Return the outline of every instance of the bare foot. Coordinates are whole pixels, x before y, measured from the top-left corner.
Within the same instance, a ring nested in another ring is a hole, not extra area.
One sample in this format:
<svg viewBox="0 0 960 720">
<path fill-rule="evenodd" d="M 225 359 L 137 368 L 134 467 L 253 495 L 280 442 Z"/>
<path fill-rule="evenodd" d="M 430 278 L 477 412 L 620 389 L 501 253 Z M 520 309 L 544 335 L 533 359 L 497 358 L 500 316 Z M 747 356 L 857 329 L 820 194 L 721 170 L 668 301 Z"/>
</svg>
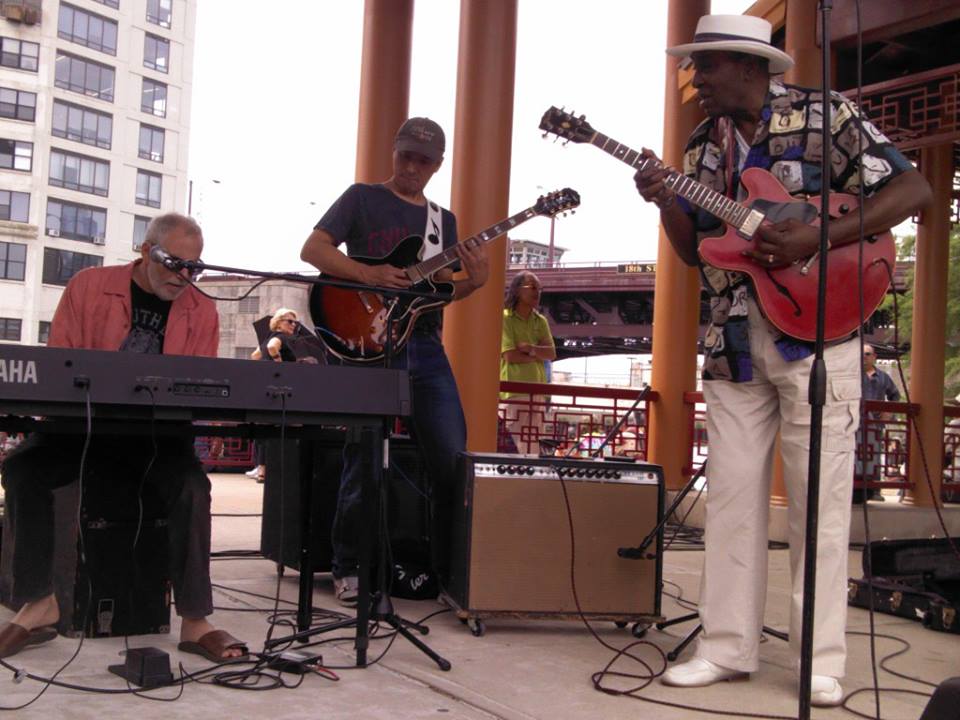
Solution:
<svg viewBox="0 0 960 720">
<path fill-rule="evenodd" d="M 216 629 L 206 618 L 191 618 L 181 617 L 180 641 L 196 642 L 204 635 Z M 228 648 L 223 653 L 222 658 L 226 659 L 243 656 L 240 648 Z"/>
<path fill-rule="evenodd" d="M 16 624 L 28 630 L 49 625 L 55 625 L 60 618 L 59 607 L 54 593 L 44 598 L 24 604 L 11 621 Z"/>
</svg>

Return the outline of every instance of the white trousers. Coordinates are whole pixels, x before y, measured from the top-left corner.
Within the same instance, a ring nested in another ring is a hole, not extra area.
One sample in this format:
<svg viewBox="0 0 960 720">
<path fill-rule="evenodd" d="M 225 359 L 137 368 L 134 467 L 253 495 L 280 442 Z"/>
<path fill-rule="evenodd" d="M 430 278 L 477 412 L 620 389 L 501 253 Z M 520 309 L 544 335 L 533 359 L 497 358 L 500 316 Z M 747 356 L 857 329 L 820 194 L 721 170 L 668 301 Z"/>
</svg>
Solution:
<svg viewBox="0 0 960 720">
<path fill-rule="evenodd" d="M 699 643 L 698 655 L 725 667 L 747 672 L 758 670 L 759 646 L 767 590 L 768 524 L 771 471 L 777 431 L 780 431 L 785 484 L 788 497 L 788 525 L 792 587 L 789 630 L 791 649 L 799 658 L 810 424 L 808 386 L 813 357 L 787 363 L 774 345 L 771 327 L 752 301 L 748 302 L 753 378 L 750 382 L 704 381 L 709 446 L 704 565 L 699 612 L 704 630 Z M 855 442 L 861 391 L 859 341 L 855 338 L 826 348 L 827 389 L 823 420 L 813 655 L 813 674 L 843 677 L 846 656 L 847 564 Z"/>
</svg>

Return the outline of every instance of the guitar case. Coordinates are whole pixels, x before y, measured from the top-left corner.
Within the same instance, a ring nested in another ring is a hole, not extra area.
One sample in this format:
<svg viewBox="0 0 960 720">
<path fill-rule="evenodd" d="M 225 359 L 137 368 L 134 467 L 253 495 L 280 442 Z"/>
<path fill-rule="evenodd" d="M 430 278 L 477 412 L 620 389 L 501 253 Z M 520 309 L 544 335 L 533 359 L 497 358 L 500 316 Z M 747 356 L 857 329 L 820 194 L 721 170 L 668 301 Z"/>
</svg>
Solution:
<svg viewBox="0 0 960 720">
<path fill-rule="evenodd" d="M 864 579 L 849 579 L 849 605 L 862 608 L 869 608 L 871 583 L 873 592 L 873 607 L 875 611 L 920 621 L 928 629 L 960 634 L 960 559 L 945 539 L 911 539 L 875 541 L 865 550 L 863 558 Z M 867 551 L 872 566 L 873 575 L 869 583 L 867 572 Z M 953 539 L 954 546 L 960 547 L 960 541 Z"/>
</svg>

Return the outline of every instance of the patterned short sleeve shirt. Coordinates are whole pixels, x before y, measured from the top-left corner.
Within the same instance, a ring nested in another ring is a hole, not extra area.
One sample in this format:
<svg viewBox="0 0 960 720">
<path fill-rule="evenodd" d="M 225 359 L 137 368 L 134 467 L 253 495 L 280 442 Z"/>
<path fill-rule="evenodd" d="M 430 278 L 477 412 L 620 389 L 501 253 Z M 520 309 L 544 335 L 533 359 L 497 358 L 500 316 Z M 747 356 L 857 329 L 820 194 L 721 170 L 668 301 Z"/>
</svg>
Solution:
<svg viewBox="0 0 960 720">
<path fill-rule="evenodd" d="M 728 135 L 721 132 L 716 119 L 707 119 L 693 132 L 686 147 L 683 164 L 683 173 L 715 190 L 733 197 L 742 198 L 739 182 L 740 173 L 747 168 L 760 168 L 771 173 L 791 195 L 818 195 L 821 187 L 823 97 L 821 91 L 786 84 L 772 79 L 755 136 L 751 143 L 733 140 L 732 193 L 727 188 Z M 830 186 L 834 192 L 859 193 L 859 165 L 863 165 L 864 191 L 868 197 L 892 178 L 912 168 L 911 164 L 875 126 L 862 116 L 855 104 L 834 92 L 831 96 L 831 169 Z M 744 382 L 752 379 L 746 300 L 754 292 L 747 276 L 701 264 L 702 281 L 711 299 L 711 321 L 704 340 L 704 379 Z M 694 221 L 698 238 L 722 234 L 722 224 L 715 216 L 679 198 L 680 203 Z M 812 344 L 783 335 L 776 340 L 778 348 L 785 359 L 794 361 L 812 354 Z"/>
</svg>

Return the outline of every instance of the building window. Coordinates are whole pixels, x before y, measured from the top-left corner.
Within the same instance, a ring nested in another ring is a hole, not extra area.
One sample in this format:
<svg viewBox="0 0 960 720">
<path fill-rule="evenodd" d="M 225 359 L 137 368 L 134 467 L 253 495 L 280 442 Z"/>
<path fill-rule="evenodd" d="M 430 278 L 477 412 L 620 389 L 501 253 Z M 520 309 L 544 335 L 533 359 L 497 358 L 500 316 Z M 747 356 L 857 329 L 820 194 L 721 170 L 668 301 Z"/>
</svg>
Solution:
<svg viewBox="0 0 960 720">
<path fill-rule="evenodd" d="M 0 340 L 9 341 L 19 341 L 21 337 L 22 320 L 14 318 L 0 318 Z"/>
<path fill-rule="evenodd" d="M 12 191 L 0 190 L 0 219 L 5 220 L 24 223 L 28 222 L 30 193 Z"/>
<path fill-rule="evenodd" d="M 145 239 L 147 228 L 151 220 L 151 218 L 143 216 L 134 216 L 133 237 L 133 241 L 132 246 L 134 251 L 139 251 Z"/>
<path fill-rule="evenodd" d="M 144 77 L 142 87 L 141 110 L 159 117 L 165 117 L 166 113 L 167 85 Z"/>
<path fill-rule="evenodd" d="M 146 18 L 147 22 L 155 24 L 165 28 L 171 28 L 172 12 L 172 0 L 147 0 Z"/>
<path fill-rule="evenodd" d="M 142 170 L 137 170 L 135 202 L 138 204 L 159 208 L 161 204 L 161 196 L 162 176 L 158 174 L 153 173 Z"/>
<path fill-rule="evenodd" d="M 17 141 L 5 139 L 0 139 L 0 168 L 29 172 L 32 170 L 32 163 L 33 143 L 22 141 Z"/>
<path fill-rule="evenodd" d="M 49 337 L 51 322 L 45 321 L 39 321 L 38 326 L 37 342 L 40 344 L 45 345 L 49 342 Z"/>
<path fill-rule="evenodd" d="M 60 237 L 102 244 L 105 238 L 107 214 L 105 209 L 53 199 L 48 200 L 46 219 L 46 234 L 55 237 Z"/>
<path fill-rule="evenodd" d="M 105 113 L 99 112 L 55 99 L 53 109 L 52 135 L 105 149 L 110 149 L 112 140 L 112 115 Z"/>
<path fill-rule="evenodd" d="M 240 299 L 238 302 L 237 312 L 243 314 L 255 314 L 259 312 L 259 297 L 255 295 L 251 295 Z"/>
<path fill-rule="evenodd" d="M 61 2 L 60 6 L 58 26 L 58 37 L 112 55 L 116 55 L 117 39 L 117 22 L 101 16 Z"/>
<path fill-rule="evenodd" d="M 115 71 L 112 67 L 74 56 L 58 51 L 55 63 L 55 86 L 63 89 L 97 98 L 112 103 L 114 99 L 114 85 Z"/>
<path fill-rule="evenodd" d="M 139 144 L 138 154 L 140 158 L 151 160 L 158 162 L 163 162 L 165 133 L 163 129 L 143 124 L 140 125 Z"/>
<path fill-rule="evenodd" d="M 103 258 L 97 255 L 76 252 L 47 247 L 44 250 L 44 257 L 42 273 L 42 283 L 65 286 L 76 273 L 88 267 L 98 267 L 102 265 Z"/>
<path fill-rule="evenodd" d="M 35 122 L 36 106 L 36 94 L 28 91 L 22 91 L 6 88 L 0 88 L 0 117 Z"/>
<path fill-rule="evenodd" d="M 234 349 L 234 353 L 233 357 L 236 359 L 251 359 L 251 355 L 255 349 L 254 347 L 236 346 Z"/>
<path fill-rule="evenodd" d="M 39 44 L 10 38 L 4 37 L 0 39 L 0 65 L 7 67 L 36 72 L 38 68 Z"/>
<path fill-rule="evenodd" d="M 166 74 L 169 70 L 169 55 L 170 45 L 167 39 L 152 35 L 146 33 L 145 37 L 144 54 L 144 66 Z"/>
<path fill-rule="evenodd" d="M 0 242 L 0 278 L 10 280 L 23 281 L 25 277 L 25 272 L 27 245 L 19 243 Z"/>
<path fill-rule="evenodd" d="M 119 9 L 119 0 L 94 0 L 94 1 L 104 5 L 115 9 Z"/>
<path fill-rule="evenodd" d="M 94 158 L 57 150 L 51 150 L 50 170 L 49 184 L 54 186 L 102 196 L 108 196 L 110 167 L 109 162 L 98 160 Z"/>
</svg>

